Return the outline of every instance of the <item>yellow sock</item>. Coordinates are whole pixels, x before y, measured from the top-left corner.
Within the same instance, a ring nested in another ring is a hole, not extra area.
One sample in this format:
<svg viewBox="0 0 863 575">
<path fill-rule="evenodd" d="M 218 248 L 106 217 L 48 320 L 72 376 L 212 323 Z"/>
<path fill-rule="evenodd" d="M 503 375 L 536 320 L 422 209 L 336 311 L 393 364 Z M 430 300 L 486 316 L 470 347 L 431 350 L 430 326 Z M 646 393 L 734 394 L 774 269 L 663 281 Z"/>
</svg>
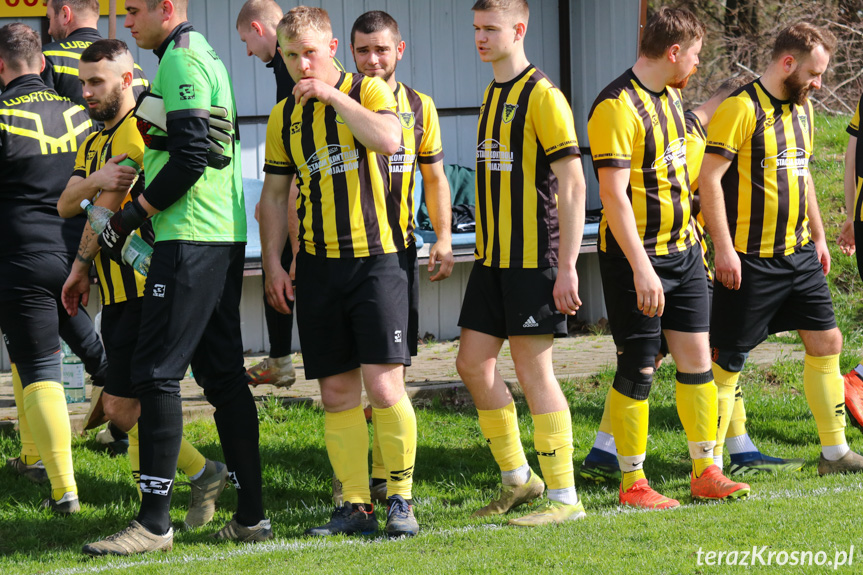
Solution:
<svg viewBox="0 0 863 575">
<path fill-rule="evenodd" d="M 610 407 L 611 399 L 611 387 L 606 397 L 602 416 L 598 431 L 611 435 L 613 434 L 611 419 L 611 411 Z"/>
<path fill-rule="evenodd" d="M 646 451 L 649 417 L 649 406 L 647 400 L 638 400 L 625 396 L 613 388 L 610 391 L 610 406 L 612 427 L 618 454 L 618 460 L 623 473 L 622 480 L 622 487 L 625 492 L 637 481 L 644 478 L 643 467 Z"/>
<path fill-rule="evenodd" d="M 23 404 L 33 437 L 46 470 L 52 487 L 52 498 L 57 502 L 66 492 L 78 493 L 74 475 L 71 447 L 71 430 L 63 387 L 60 383 L 51 381 L 41 381 L 29 385 L 23 389 Z"/>
<path fill-rule="evenodd" d="M 343 501 L 358 504 L 362 503 L 371 504 L 369 487 L 368 462 L 369 440 L 366 418 L 362 406 L 358 406 L 341 412 L 325 412 L 325 442 L 330 462 L 335 474 L 342 483 Z"/>
<path fill-rule="evenodd" d="M 383 456 L 381 452 L 377 422 L 377 416 L 375 411 L 373 408 L 372 417 L 373 436 L 372 443 L 372 466 L 371 475 L 372 479 L 379 479 L 386 480 L 387 476 L 386 469 L 384 463 Z"/>
<path fill-rule="evenodd" d="M 574 450 L 573 445 L 572 425 L 570 411 L 566 409 L 561 411 L 537 415 L 533 415 L 534 427 L 534 441 L 543 477 L 549 489 L 562 489 L 574 486 L 574 476 L 572 455 Z"/>
<path fill-rule="evenodd" d="M 482 433 L 488 444 L 495 460 L 503 472 L 515 470 L 527 463 L 521 442 L 516 409 L 514 402 L 499 409 L 491 410 L 477 410 L 479 423 Z"/>
<path fill-rule="evenodd" d="M 845 424 L 844 389 L 843 377 L 840 372 L 839 355 L 816 357 L 805 354 L 803 377 L 805 394 L 811 411 L 815 419 L 822 446 L 842 445 L 846 442 L 844 430 Z"/>
<path fill-rule="evenodd" d="M 21 444 L 20 460 L 27 465 L 31 465 L 37 463 L 40 459 L 39 453 L 33 438 L 24 408 L 23 389 L 21 381 L 16 367 L 13 363 L 11 367 L 14 399 L 15 401 L 18 419 L 19 433 Z"/>
<path fill-rule="evenodd" d="M 717 404 L 718 424 L 716 440 L 716 444 L 714 451 L 714 456 L 722 456 L 724 449 L 724 444 L 730 425 L 734 409 L 735 399 L 735 392 L 740 375 L 740 372 L 732 372 L 726 371 L 713 362 L 712 369 L 717 390 Z"/>
<path fill-rule="evenodd" d="M 194 476 L 202 470 L 206 464 L 206 458 L 186 439 L 182 437 L 178 460 L 178 468 L 189 477 Z"/>
<path fill-rule="evenodd" d="M 376 421 L 374 433 L 379 439 L 381 454 L 388 472 L 387 477 L 387 496 L 400 495 L 406 499 L 412 499 L 412 488 L 417 442 L 417 427 L 415 413 L 410 400 L 405 393 L 397 403 L 388 408 L 381 409 L 373 408 L 373 417 Z"/>
<path fill-rule="evenodd" d="M 684 428 L 687 438 L 695 476 L 699 477 L 708 467 L 714 464 L 713 457 L 714 448 L 716 444 L 717 424 L 717 387 L 713 380 L 712 372 L 696 374 L 678 372 L 676 386 L 676 402 L 678 414 Z"/>
<path fill-rule="evenodd" d="M 137 422 L 127 433 L 129 441 L 128 454 L 132 476 L 140 499 L 142 495 L 140 488 L 140 449 L 138 435 L 138 427 Z"/>
<path fill-rule="evenodd" d="M 742 392 L 740 385 L 738 384 L 735 390 L 733 411 L 730 419 L 730 423 L 726 437 L 737 437 L 747 433 L 745 425 L 747 418 Z"/>
</svg>

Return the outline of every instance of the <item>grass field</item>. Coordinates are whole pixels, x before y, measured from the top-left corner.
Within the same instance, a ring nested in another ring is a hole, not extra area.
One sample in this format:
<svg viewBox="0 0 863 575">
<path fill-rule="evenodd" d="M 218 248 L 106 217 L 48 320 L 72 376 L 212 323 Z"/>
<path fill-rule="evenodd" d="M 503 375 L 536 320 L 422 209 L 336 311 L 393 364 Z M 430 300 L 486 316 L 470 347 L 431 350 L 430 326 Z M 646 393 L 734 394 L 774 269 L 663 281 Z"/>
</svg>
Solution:
<svg viewBox="0 0 863 575">
<path fill-rule="evenodd" d="M 815 470 L 819 450 L 815 425 L 802 394 L 801 362 L 786 360 L 763 369 L 748 369 L 743 376 L 751 436 L 766 454 L 805 458 L 809 462 L 800 473 L 751 479 L 752 495 L 748 501 L 720 504 L 692 504 L 688 486 L 689 463 L 686 444 L 673 401 L 673 365 L 661 368 L 651 398 L 651 422 L 646 471 L 655 488 L 682 501 L 683 507 L 669 512 L 627 512 L 617 507 L 617 486 L 576 485 L 589 513 L 584 522 L 525 531 L 504 526 L 505 520 L 471 520 L 468 515 L 494 494 L 500 477 L 476 423 L 475 411 L 462 395 L 446 395 L 418 409 L 419 439 L 415 495 L 422 532 L 414 539 L 390 541 L 380 538 L 336 538 L 324 541 L 302 538 L 303 529 L 326 521 L 330 512 L 330 469 L 324 446 L 322 413 L 314 408 L 267 402 L 260 409 L 265 508 L 276 533 L 275 541 L 257 546 L 210 542 L 207 536 L 228 520 L 236 499 L 232 488 L 225 491 L 214 523 L 199 530 L 176 532 L 174 552 L 125 559 L 91 560 L 80 554 L 81 545 L 123 528 L 138 508 L 127 460 L 109 458 L 90 437 L 75 439 L 74 454 L 83 512 L 63 520 L 37 508 L 46 491 L 0 468 L 0 574 L 25 573 L 417 573 L 472 572 L 495 573 L 731 573 L 745 569 L 744 560 L 755 570 L 777 573 L 819 573 L 835 570 L 850 573 L 862 572 L 863 544 L 859 534 L 863 477 L 851 476 L 819 478 Z M 842 163 L 847 118 L 823 119 L 818 124 L 819 158 L 813 166 L 831 247 L 840 223 Z M 860 283 L 853 260 L 836 253 L 831 280 L 839 322 L 847 338 L 842 370 L 853 367 L 860 353 L 862 308 Z M 573 412 L 576 467 L 589 450 L 613 372 L 609 369 L 589 379 L 562 382 Z M 187 424 L 186 436 L 209 457 L 221 458 L 214 425 L 207 420 Z M 531 423 L 525 403 L 518 403 L 525 450 L 537 470 Z M 176 487 L 171 518 L 181 524 L 189 494 L 188 486 Z M 734 552 L 738 566 L 710 565 L 708 552 Z M 0 434 L 0 455 L 14 455 L 20 447 L 16 436 Z M 863 450 L 862 434 L 849 426 L 847 435 L 852 449 Z M 812 556 L 811 568 L 792 564 L 808 558 Z M 758 554 L 744 558 L 754 547 Z"/>
</svg>

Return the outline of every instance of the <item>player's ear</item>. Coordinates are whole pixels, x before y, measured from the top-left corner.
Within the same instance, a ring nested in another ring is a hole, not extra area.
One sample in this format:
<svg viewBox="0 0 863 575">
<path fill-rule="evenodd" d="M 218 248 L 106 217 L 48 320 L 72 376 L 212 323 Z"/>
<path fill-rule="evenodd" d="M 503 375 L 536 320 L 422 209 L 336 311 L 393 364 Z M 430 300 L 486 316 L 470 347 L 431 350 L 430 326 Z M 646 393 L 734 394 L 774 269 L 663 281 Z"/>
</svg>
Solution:
<svg viewBox="0 0 863 575">
<path fill-rule="evenodd" d="M 338 39 L 336 38 L 332 38 L 329 43 L 330 57 L 335 57 L 338 45 Z"/>
<path fill-rule="evenodd" d="M 668 60 L 672 63 L 676 63 L 680 55 L 682 49 L 679 44 L 674 44 L 668 49 L 667 54 Z"/>
<path fill-rule="evenodd" d="M 122 85 L 123 89 L 127 89 L 131 87 L 133 83 L 134 79 L 132 71 L 127 71 L 122 74 Z"/>
<path fill-rule="evenodd" d="M 525 35 L 527 26 L 525 22 L 520 22 L 515 25 L 515 41 L 523 40 Z"/>
<path fill-rule="evenodd" d="M 400 41 L 398 45 L 396 46 L 397 60 L 401 60 L 403 56 L 404 52 L 406 48 L 406 44 L 404 41 Z"/>
<path fill-rule="evenodd" d="M 251 27 L 259 37 L 263 37 L 264 35 L 264 31 L 263 27 L 260 23 L 256 21 L 252 21 L 250 25 L 251 25 Z"/>
</svg>

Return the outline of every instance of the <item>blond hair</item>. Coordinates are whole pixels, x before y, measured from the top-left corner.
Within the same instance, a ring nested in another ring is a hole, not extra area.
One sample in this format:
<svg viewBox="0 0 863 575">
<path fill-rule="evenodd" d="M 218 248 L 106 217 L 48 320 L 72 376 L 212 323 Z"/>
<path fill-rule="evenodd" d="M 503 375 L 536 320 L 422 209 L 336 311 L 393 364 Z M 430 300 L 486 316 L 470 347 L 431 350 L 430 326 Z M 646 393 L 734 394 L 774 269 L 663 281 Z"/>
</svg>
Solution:
<svg viewBox="0 0 863 575">
<path fill-rule="evenodd" d="M 259 22 L 269 27 L 276 28 L 283 16 L 282 8 L 273 0 L 248 0 L 242 7 L 238 15 L 236 23 L 237 29 L 250 25 L 254 21 Z"/>
<path fill-rule="evenodd" d="M 279 23 L 277 28 L 277 32 L 279 39 L 297 39 L 303 34 L 311 32 L 327 36 L 328 38 L 332 38 L 332 29 L 330 19 L 327 11 L 321 8 L 304 6 L 299 6 L 292 9 L 285 14 Z"/>
</svg>

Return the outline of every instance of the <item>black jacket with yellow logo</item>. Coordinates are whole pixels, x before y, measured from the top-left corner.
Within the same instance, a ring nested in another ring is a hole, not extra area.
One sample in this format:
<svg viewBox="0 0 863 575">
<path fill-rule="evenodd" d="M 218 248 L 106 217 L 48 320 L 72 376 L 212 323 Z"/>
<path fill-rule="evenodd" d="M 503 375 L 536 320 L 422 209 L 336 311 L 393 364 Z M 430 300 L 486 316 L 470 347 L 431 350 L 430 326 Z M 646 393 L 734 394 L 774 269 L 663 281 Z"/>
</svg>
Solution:
<svg viewBox="0 0 863 575">
<path fill-rule="evenodd" d="M 30 74 L 13 79 L 0 96 L 0 259 L 6 259 L 18 254 L 47 251 L 74 254 L 78 247 L 85 219 L 83 215 L 64 220 L 57 214 L 57 202 L 73 171 L 77 151 L 92 130 L 92 123 L 87 110 L 62 97 L 44 84 L 38 75 Z"/>
</svg>

